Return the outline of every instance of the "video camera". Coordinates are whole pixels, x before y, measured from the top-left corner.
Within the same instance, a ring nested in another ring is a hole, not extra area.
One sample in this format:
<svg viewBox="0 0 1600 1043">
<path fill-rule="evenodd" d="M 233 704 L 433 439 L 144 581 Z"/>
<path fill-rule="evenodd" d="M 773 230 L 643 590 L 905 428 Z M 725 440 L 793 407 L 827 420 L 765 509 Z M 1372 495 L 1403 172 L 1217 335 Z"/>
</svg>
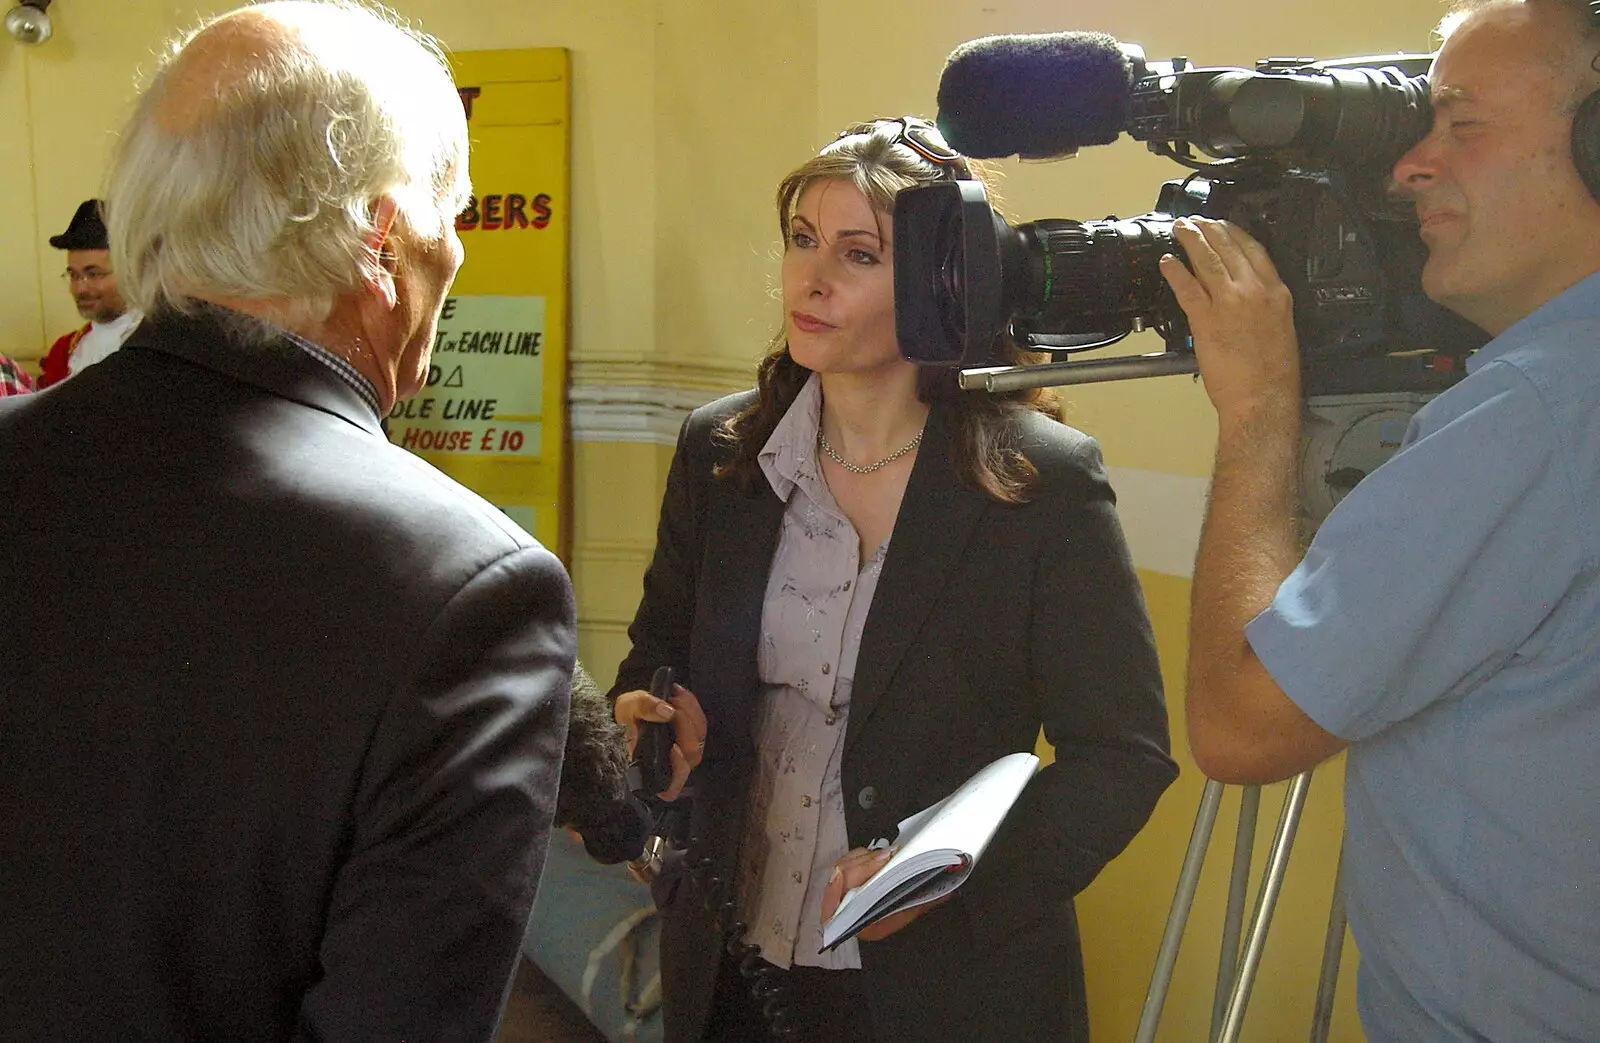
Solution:
<svg viewBox="0 0 1600 1043">
<path fill-rule="evenodd" d="M 1237 223 L 1263 243 L 1293 296 L 1306 395 L 1439 391 L 1461 377 L 1460 359 L 1487 340 L 1482 331 L 1425 298 L 1419 280 L 1426 254 L 1411 207 L 1386 193 L 1391 167 L 1432 125 L 1424 54 L 1333 60 L 1267 59 L 1254 69 L 1189 67 L 1185 58 L 1148 63 L 1141 48 L 1095 32 L 984 38 L 953 52 L 940 83 L 938 124 L 953 148 L 977 159 L 1016 154 L 1031 158 L 1073 154 L 1080 145 L 1108 144 L 1124 132 L 1193 172 L 1162 185 L 1153 211 L 1136 217 L 1087 221 L 1044 219 L 1012 227 L 990 207 L 983 184 L 975 181 L 944 182 L 902 190 L 894 212 L 896 323 L 903 355 L 917 363 L 967 367 L 961 386 L 992 390 L 1196 372 L 1187 323 L 1157 267 L 1164 253 L 1184 254 L 1172 235 L 1177 217 L 1204 216 Z M 1021 346 L 1062 355 L 1104 347 L 1146 328 L 1163 336 L 1165 353 L 1004 369 L 972 369 L 992 362 L 995 340 L 1007 331 Z"/>
</svg>

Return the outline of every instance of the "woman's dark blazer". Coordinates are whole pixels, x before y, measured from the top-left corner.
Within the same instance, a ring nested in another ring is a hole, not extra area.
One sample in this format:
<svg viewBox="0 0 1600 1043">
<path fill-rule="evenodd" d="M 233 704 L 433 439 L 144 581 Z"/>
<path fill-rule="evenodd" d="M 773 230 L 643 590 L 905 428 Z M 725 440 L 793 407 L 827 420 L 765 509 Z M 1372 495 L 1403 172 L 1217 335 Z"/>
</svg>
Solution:
<svg viewBox="0 0 1600 1043">
<path fill-rule="evenodd" d="M 841 766 L 848 836 L 854 847 L 894 833 L 898 821 L 946 796 L 980 767 L 1007 753 L 1032 749 L 1042 723 L 1057 760 L 1037 774 L 958 896 L 891 937 L 859 946 L 878 1036 L 883 1040 L 1087 1040 L 1082 962 L 1072 898 L 1136 835 L 1175 776 L 1154 640 L 1095 441 L 1032 410 L 1015 414 L 1017 444 L 1041 473 L 1028 504 L 1006 506 L 961 483 L 950 464 L 950 417 L 936 405 L 907 487 L 860 646 Z M 709 856 L 725 879 L 734 865 L 753 752 L 752 711 L 761 690 L 755 659 L 764 597 L 784 506 L 764 479 L 748 492 L 711 472 L 730 450 L 711 436 L 719 423 L 754 399 L 745 391 L 697 409 L 684 424 L 667 482 L 654 556 L 630 635 L 633 644 L 612 694 L 643 688 L 660 664 L 680 669 L 705 710 L 709 729 L 704 761 L 694 774 L 692 861 Z M 694 887 L 658 890 L 667 895 L 662 957 L 667 1040 L 688 1043 L 703 1034 L 723 940 Z"/>
</svg>

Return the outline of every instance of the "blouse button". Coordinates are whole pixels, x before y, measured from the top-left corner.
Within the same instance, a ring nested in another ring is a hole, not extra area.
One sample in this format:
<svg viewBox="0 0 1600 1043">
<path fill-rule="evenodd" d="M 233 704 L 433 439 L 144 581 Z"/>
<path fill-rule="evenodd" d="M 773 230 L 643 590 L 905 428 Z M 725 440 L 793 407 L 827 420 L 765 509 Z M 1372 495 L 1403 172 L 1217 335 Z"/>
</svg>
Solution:
<svg viewBox="0 0 1600 1043">
<path fill-rule="evenodd" d="M 798 871 L 793 871 L 791 874 L 791 878 L 794 883 L 799 884 L 803 882 L 802 874 Z"/>
<path fill-rule="evenodd" d="M 813 802 L 811 797 L 807 796 L 803 796 L 801 800 L 802 807 L 810 808 Z"/>
<path fill-rule="evenodd" d="M 830 664 L 824 662 L 821 667 L 821 671 L 824 675 L 828 675 L 830 672 Z"/>
<path fill-rule="evenodd" d="M 868 810 L 872 809 L 878 802 L 878 792 L 875 787 L 869 785 L 861 789 L 858 794 L 858 803 L 861 808 Z"/>
<path fill-rule="evenodd" d="M 829 726 L 834 726 L 837 722 L 837 714 L 830 713 L 825 716 L 824 723 Z"/>
<path fill-rule="evenodd" d="M 843 591 L 849 591 L 852 585 L 852 581 L 846 580 L 842 587 Z"/>
</svg>

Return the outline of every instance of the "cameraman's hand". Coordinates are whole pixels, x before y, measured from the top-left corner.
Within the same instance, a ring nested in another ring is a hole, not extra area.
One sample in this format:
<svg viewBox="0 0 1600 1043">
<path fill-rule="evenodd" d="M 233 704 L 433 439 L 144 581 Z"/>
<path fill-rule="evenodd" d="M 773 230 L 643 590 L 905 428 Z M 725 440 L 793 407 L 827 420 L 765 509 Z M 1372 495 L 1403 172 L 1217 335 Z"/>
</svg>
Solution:
<svg viewBox="0 0 1600 1043">
<path fill-rule="evenodd" d="M 671 786 L 659 795 L 664 800 L 673 800 L 679 795 L 691 771 L 702 761 L 707 731 L 706 718 L 696 696 L 682 685 L 675 685 L 671 703 L 654 698 L 648 691 L 636 690 L 620 694 L 614 703 L 614 717 L 625 729 L 628 752 L 631 757 L 638 740 L 640 721 L 671 722 L 674 728 L 674 745 L 671 752 L 673 771 Z"/>
<path fill-rule="evenodd" d="M 1177 220 L 1173 233 L 1186 252 L 1192 271 L 1173 255 L 1162 258 L 1161 271 L 1188 318 L 1204 386 L 1223 423 L 1256 416 L 1263 407 L 1299 409 L 1300 371 L 1292 299 L 1262 244 L 1232 223 L 1201 218 L 1185 218 Z"/>
</svg>

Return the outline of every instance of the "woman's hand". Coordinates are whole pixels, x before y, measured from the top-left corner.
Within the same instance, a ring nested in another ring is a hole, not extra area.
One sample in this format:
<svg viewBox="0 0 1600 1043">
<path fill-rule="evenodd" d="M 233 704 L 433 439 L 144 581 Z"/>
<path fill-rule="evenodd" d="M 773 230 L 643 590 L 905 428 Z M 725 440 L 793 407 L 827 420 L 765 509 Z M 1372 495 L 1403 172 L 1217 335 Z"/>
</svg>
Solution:
<svg viewBox="0 0 1600 1043">
<path fill-rule="evenodd" d="M 821 922 L 825 924 L 832 918 L 847 891 L 864 883 L 878 873 L 894 854 L 893 849 L 881 849 L 855 848 L 839 859 L 824 890 L 821 902 Z M 877 941 L 894 934 L 928 911 L 949 900 L 955 892 L 951 892 L 928 903 L 884 917 L 861 930 L 856 937 L 866 941 Z"/>
<path fill-rule="evenodd" d="M 691 771 L 702 761 L 707 733 L 706 718 L 696 696 L 684 686 L 675 684 L 671 703 L 655 698 L 648 691 L 636 690 L 620 694 L 614 703 L 614 719 L 625 727 L 628 752 L 631 757 L 639 737 L 639 722 L 671 722 L 674 728 L 674 745 L 671 751 L 672 771 L 671 785 L 658 796 L 665 800 L 673 800 L 679 795 Z"/>
</svg>

